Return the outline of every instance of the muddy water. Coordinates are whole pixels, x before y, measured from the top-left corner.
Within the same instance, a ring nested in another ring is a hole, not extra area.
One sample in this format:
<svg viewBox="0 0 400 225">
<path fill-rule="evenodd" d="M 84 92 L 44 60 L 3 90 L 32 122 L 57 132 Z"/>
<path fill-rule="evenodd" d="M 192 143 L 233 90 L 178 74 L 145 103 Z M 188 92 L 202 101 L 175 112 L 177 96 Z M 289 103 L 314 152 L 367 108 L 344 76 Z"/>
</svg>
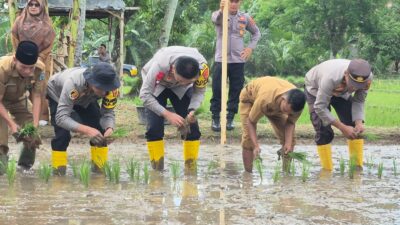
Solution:
<svg viewBox="0 0 400 225">
<path fill-rule="evenodd" d="M 340 176 L 338 159 L 342 156 L 347 159 L 347 151 L 345 146 L 338 146 L 333 149 L 335 170 L 332 174 L 321 172 L 313 146 L 297 146 L 296 151 L 307 152 L 312 165 L 309 179 L 304 183 L 301 179 L 301 164 L 297 165 L 296 176 L 283 176 L 274 184 L 272 177 L 277 158 L 276 153 L 279 146 L 264 146 L 262 153 L 264 168 L 262 181 L 258 173 L 249 174 L 243 172 L 240 149 L 236 146 L 223 146 L 223 151 L 216 145 L 205 145 L 201 146 L 197 175 L 184 173 L 180 144 L 166 143 L 166 171 L 162 173 L 151 172 L 149 181 L 130 181 L 123 163 L 122 168 L 121 183 L 115 184 L 110 182 L 102 175 L 92 175 L 89 188 L 85 188 L 73 175 L 70 167 L 66 177 L 52 177 L 48 184 L 38 178 L 37 169 L 39 162 L 49 162 L 51 150 L 43 148 L 38 151 L 38 159 L 31 173 L 18 172 L 14 186 L 9 187 L 5 176 L 0 176 L 0 224 L 64 224 L 68 225 L 131 224 L 349 224 L 400 224 L 400 190 L 399 181 L 400 175 L 394 177 L 392 159 L 397 158 L 400 164 L 400 146 L 366 146 L 365 156 L 373 155 L 374 167 L 369 169 L 365 166 L 363 171 L 357 173 L 354 179 L 349 179 L 348 175 Z M 142 161 L 148 161 L 145 145 L 112 144 L 110 148 L 110 159 L 117 158 L 124 160 L 134 157 Z M 69 157 L 78 160 L 90 157 L 86 145 L 70 145 Z M 181 163 L 180 177 L 174 181 L 167 165 L 173 160 L 177 160 Z M 385 165 L 382 179 L 377 178 L 377 164 L 382 161 Z M 218 168 L 208 168 L 211 160 L 218 161 Z M 12 146 L 12 157 L 17 158 L 17 146 Z"/>
</svg>

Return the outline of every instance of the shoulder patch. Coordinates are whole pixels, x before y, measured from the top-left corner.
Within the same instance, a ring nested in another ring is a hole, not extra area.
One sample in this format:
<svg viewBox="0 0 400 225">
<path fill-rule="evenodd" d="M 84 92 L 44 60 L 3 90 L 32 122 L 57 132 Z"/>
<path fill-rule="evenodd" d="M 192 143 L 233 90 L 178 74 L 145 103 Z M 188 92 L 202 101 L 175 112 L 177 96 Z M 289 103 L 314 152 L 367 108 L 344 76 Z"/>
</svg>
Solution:
<svg viewBox="0 0 400 225">
<path fill-rule="evenodd" d="M 205 88 L 208 82 L 209 74 L 209 68 L 207 64 L 206 63 L 202 63 L 201 67 L 200 72 L 199 78 L 196 80 L 195 85 L 196 87 L 201 88 Z"/>
<path fill-rule="evenodd" d="M 39 77 L 39 81 L 41 81 L 45 80 L 45 73 L 43 72 L 41 73 L 40 73 Z"/>
<path fill-rule="evenodd" d="M 75 89 L 74 89 L 70 92 L 69 96 L 71 100 L 76 100 L 78 97 L 79 99 L 80 93 Z"/>
<path fill-rule="evenodd" d="M 256 24 L 253 18 L 250 16 L 249 19 L 249 21 L 252 26 L 256 25 Z"/>
<path fill-rule="evenodd" d="M 108 92 L 106 96 L 102 99 L 102 106 L 107 109 L 114 109 L 117 103 L 117 99 L 119 95 L 119 91 L 120 90 L 116 89 L 115 90 Z"/>
</svg>

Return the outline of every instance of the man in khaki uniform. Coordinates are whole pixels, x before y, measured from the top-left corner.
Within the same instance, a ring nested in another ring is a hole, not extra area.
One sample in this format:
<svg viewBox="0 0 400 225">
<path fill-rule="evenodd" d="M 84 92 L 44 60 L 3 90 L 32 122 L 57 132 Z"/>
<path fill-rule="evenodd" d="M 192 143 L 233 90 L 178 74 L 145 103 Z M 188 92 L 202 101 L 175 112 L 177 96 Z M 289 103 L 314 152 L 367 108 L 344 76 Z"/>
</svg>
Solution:
<svg viewBox="0 0 400 225">
<path fill-rule="evenodd" d="M 26 92 L 30 90 L 33 96 L 33 123 L 37 128 L 39 120 L 41 105 L 41 96 L 43 92 L 42 84 L 45 76 L 42 72 L 44 65 L 35 65 L 38 57 L 38 48 L 36 44 L 30 41 L 21 41 L 18 46 L 14 56 L 7 56 L 0 58 L 0 160 L 4 167 L 0 169 L 0 174 L 4 173 L 4 168 L 8 161 L 8 126 L 13 134 L 17 134 L 20 127 L 29 122 L 32 122 L 32 114 L 27 108 L 27 99 Z M 34 159 L 34 152 L 26 152 L 30 149 L 23 148 L 18 164 L 28 169 L 33 165 Z M 22 158 L 28 154 L 31 158 Z M 14 118 L 10 117 L 10 113 Z"/>
<path fill-rule="evenodd" d="M 244 167 L 247 172 L 252 172 L 253 161 L 260 153 L 260 147 L 257 138 L 256 129 L 258 120 L 265 115 L 270 122 L 274 130 L 282 145 L 282 150 L 285 155 L 293 150 L 295 142 L 294 137 L 295 123 L 301 114 L 305 104 L 305 94 L 294 85 L 282 79 L 274 77 L 266 76 L 252 81 L 241 91 L 240 98 L 239 108 L 242 125 L 242 152 Z"/>
</svg>

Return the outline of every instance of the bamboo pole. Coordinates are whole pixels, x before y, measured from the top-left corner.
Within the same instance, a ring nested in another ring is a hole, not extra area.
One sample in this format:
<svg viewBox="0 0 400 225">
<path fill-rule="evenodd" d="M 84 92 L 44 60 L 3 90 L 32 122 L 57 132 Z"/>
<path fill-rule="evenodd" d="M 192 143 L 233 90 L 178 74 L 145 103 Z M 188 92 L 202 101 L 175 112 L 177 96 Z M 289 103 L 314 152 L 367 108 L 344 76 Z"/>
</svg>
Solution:
<svg viewBox="0 0 400 225">
<path fill-rule="evenodd" d="M 71 68 L 72 67 L 74 67 L 74 62 L 75 50 L 76 46 L 78 29 L 79 23 L 79 18 L 80 14 L 79 9 L 80 1 L 78 0 L 73 0 L 72 12 L 70 20 L 70 35 L 71 33 L 70 46 L 68 56 L 68 61 L 67 66 Z"/>
<path fill-rule="evenodd" d="M 123 90 L 122 92 L 123 86 L 123 78 L 122 80 L 123 73 L 124 55 L 124 11 L 121 12 L 120 25 L 120 58 L 119 62 L 120 64 L 119 73 L 119 77 L 121 81 L 120 94 L 121 97 L 123 97 Z"/>
<path fill-rule="evenodd" d="M 229 14 L 228 16 L 229 1 L 226 1 L 225 4 L 223 11 L 223 26 L 222 47 L 222 64 L 221 85 L 221 117 L 220 115 L 221 121 L 221 137 L 220 144 L 222 145 L 226 143 L 226 125 L 227 121 L 226 117 L 227 111 L 227 90 L 226 92 L 227 86 L 227 59 L 228 37 L 228 20 Z"/>
</svg>

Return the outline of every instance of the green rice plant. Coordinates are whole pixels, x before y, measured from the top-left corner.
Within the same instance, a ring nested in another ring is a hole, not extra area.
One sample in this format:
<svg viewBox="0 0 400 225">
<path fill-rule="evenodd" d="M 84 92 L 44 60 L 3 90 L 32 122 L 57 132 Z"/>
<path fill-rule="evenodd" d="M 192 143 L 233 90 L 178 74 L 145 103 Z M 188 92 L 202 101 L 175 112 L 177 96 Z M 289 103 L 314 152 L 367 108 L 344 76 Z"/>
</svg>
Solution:
<svg viewBox="0 0 400 225">
<path fill-rule="evenodd" d="M 87 188 L 89 186 L 90 176 L 90 169 L 91 165 L 88 161 L 84 160 L 80 166 L 79 173 L 80 171 L 80 180 L 84 185 Z"/>
<path fill-rule="evenodd" d="M 71 160 L 71 163 L 70 164 L 72 168 L 73 173 L 73 177 L 75 178 L 79 178 L 79 166 L 76 160 Z"/>
<path fill-rule="evenodd" d="M 301 178 L 303 182 L 306 182 L 307 178 L 308 179 L 310 171 L 310 164 L 305 161 L 303 161 L 302 164 L 302 173 Z"/>
<path fill-rule="evenodd" d="M 208 163 L 207 167 L 207 171 L 206 176 L 207 176 L 213 172 L 216 168 L 218 168 L 219 165 L 217 161 L 213 160 L 212 160 Z"/>
<path fill-rule="evenodd" d="M 106 161 L 104 164 L 102 170 L 103 168 L 103 172 L 106 178 L 108 178 L 108 179 L 111 183 L 113 180 L 113 175 L 114 175 L 112 170 L 112 166 L 109 161 Z"/>
<path fill-rule="evenodd" d="M 131 181 L 134 181 L 136 174 L 137 173 L 139 172 L 138 167 L 139 169 L 139 162 L 136 160 L 132 158 L 128 161 L 128 162 L 126 166 L 127 168 L 126 170 L 129 176 Z"/>
<path fill-rule="evenodd" d="M 141 167 L 141 163 L 139 162 L 137 167 L 137 171 L 135 179 L 137 183 L 138 182 L 139 182 L 141 175 L 140 176 Z"/>
<path fill-rule="evenodd" d="M 37 129 L 32 123 L 28 123 L 20 130 L 19 135 L 22 137 L 31 137 L 38 136 L 39 134 Z"/>
<path fill-rule="evenodd" d="M 261 157 L 258 156 L 253 162 L 253 164 L 254 164 L 257 171 L 258 172 L 261 179 L 262 181 L 263 179 L 263 166 Z"/>
<path fill-rule="evenodd" d="M 174 162 L 170 163 L 170 170 L 172 178 L 175 180 L 179 177 L 180 173 L 180 165 L 178 161 L 172 161 Z"/>
<path fill-rule="evenodd" d="M 39 165 L 39 169 L 38 174 L 39 172 L 39 178 L 40 178 L 46 182 L 47 184 L 48 182 L 52 172 L 52 166 L 50 164 L 46 163 Z"/>
<path fill-rule="evenodd" d="M 15 159 L 12 159 L 8 161 L 8 166 L 7 164 L 6 172 L 7 178 L 9 185 L 13 185 L 14 181 L 15 183 L 16 175 L 16 171 L 17 163 Z"/>
<path fill-rule="evenodd" d="M 120 161 L 118 160 L 114 160 L 113 164 L 112 165 L 112 176 L 115 183 L 119 183 L 120 179 L 120 167 L 121 169 L 120 165 Z"/>
<path fill-rule="evenodd" d="M 124 128 L 116 128 L 113 132 L 111 136 L 113 138 L 117 138 L 126 137 L 128 133 L 128 132 L 129 131 Z"/>
<path fill-rule="evenodd" d="M 394 158 L 393 161 L 393 172 L 394 176 L 397 176 L 397 169 L 396 158 Z"/>
<path fill-rule="evenodd" d="M 145 161 L 143 168 L 143 179 L 145 184 L 147 184 L 149 180 L 149 164 L 146 162 Z"/>
<path fill-rule="evenodd" d="M 383 162 L 380 162 L 378 165 L 378 178 L 381 179 L 382 178 L 383 170 Z"/>
<path fill-rule="evenodd" d="M 279 181 L 281 174 L 281 165 L 277 162 L 274 168 L 274 172 L 272 178 L 273 176 L 273 182 L 275 183 Z"/>
<path fill-rule="evenodd" d="M 290 163 L 290 174 L 293 176 L 295 176 L 296 172 L 296 167 L 295 162 L 293 159 Z"/>
<path fill-rule="evenodd" d="M 349 178 L 352 179 L 354 178 L 354 174 L 356 170 L 357 165 L 356 164 L 356 156 L 354 156 L 350 158 L 349 162 L 349 166 L 348 170 Z"/>
<path fill-rule="evenodd" d="M 311 163 L 307 160 L 307 154 L 303 152 L 289 152 L 288 155 L 290 158 L 297 160 L 301 162 L 306 161 L 307 163 Z"/>
<path fill-rule="evenodd" d="M 340 167 L 340 174 L 343 176 L 345 172 L 345 162 L 342 156 L 341 155 L 339 163 Z"/>
<path fill-rule="evenodd" d="M 373 164 L 373 158 L 371 154 L 368 158 L 367 156 L 367 164 L 368 172 L 371 173 L 373 166 L 374 162 Z"/>
</svg>

